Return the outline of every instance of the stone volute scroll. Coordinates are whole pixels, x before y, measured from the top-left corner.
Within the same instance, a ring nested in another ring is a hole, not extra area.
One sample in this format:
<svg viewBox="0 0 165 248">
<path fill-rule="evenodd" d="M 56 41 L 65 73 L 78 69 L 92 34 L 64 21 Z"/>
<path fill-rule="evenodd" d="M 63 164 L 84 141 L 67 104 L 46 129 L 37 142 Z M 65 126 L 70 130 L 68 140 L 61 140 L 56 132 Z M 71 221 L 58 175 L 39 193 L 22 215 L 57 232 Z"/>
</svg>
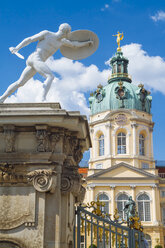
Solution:
<svg viewBox="0 0 165 248">
<path fill-rule="evenodd" d="M 57 174 L 54 170 L 48 169 L 38 169 L 40 170 L 35 170 L 27 174 L 27 177 L 30 182 L 32 182 L 35 189 L 40 192 L 47 192 L 54 193 L 57 185 Z"/>
<path fill-rule="evenodd" d="M 66 165 L 64 173 L 62 174 L 61 181 L 61 188 L 62 194 L 68 194 L 66 193 L 71 192 L 76 198 L 76 203 L 80 203 L 83 202 L 85 195 L 86 190 L 85 189 L 82 185 L 84 182 L 84 180 L 80 174 L 74 170 L 73 170 L 71 175 L 69 168 Z"/>
</svg>

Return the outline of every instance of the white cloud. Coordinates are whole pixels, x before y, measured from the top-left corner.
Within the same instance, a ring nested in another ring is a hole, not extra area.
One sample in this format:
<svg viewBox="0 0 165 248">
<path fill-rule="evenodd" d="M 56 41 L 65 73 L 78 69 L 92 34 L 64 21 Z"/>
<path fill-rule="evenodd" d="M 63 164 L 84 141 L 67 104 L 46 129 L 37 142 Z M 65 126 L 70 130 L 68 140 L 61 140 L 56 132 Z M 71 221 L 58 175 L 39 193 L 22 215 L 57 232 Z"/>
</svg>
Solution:
<svg viewBox="0 0 165 248">
<path fill-rule="evenodd" d="M 151 19 L 156 22 L 159 21 L 165 21 L 165 12 L 161 10 L 159 11 L 153 16 L 151 16 Z"/>
<path fill-rule="evenodd" d="M 101 11 L 104 11 L 109 8 L 109 4 L 105 4 L 103 8 L 101 8 Z"/>
<path fill-rule="evenodd" d="M 79 110 L 83 114 L 89 115 L 89 110 L 87 102 L 88 101 L 85 97 L 85 93 L 88 91 L 92 91 L 96 89 L 99 83 L 105 85 L 110 74 L 110 70 L 108 69 L 101 71 L 99 69 L 96 65 L 85 66 L 82 62 L 74 61 L 68 59 L 63 57 L 60 59 L 55 60 L 52 56 L 47 62 L 48 65 L 54 73 L 56 77 L 53 83 L 47 96 L 47 102 L 60 102 L 63 109 L 70 110 Z M 159 56 L 149 56 L 146 51 L 143 50 L 141 44 L 131 44 L 121 47 L 125 57 L 129 58 L 129 72 L 132 76 L 133 82 L 135 84 L 143 83 L 146 88 L 155 90 L 156 91 L 160 91 L 165 94 L 165 61 Z M 41 102 L 41 98 L 43 87 L 43 83 L 38 80 L 31 79 L 29 82 L 22 87 L 18 89 L 17 93 L 16 93 L 7 99 L 6 102 Z"/>
<path fill-rule="evenodd" d="M 124 54 L 129 60 L 129 72 L 132 76 L 133 82 L 135 84 L 143 83 L 148 89 L 152 89 L 156 91 L 159 91 L 165 94 L 165 61 L 159 56 L 149 56 L 147 52 L 143 50 L 141 45 L 139 44 L 132 44 L 124 46 L 123 46 L 122 50 Z"/>
</svg>

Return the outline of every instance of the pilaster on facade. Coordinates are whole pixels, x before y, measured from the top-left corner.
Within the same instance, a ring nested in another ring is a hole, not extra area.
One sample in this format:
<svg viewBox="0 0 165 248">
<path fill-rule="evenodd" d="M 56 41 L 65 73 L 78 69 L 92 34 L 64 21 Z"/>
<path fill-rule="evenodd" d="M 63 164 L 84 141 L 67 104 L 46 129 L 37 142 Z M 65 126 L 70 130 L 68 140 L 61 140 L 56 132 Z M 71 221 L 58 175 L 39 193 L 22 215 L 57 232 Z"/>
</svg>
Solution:
<svg viewBox="0 0 165 248">
<path fill-rule="evenodd" d="M 135 202 L 136 200 L 136 195 L 135 188 L 136 190 L 136 185 L 130 185 L 130 187 L 132 191 L 131 194 L 132 192 L 132 198 Z"/>
<path fill-rule="evenodd" d="M 133 156 L 136 156 L 137 154 L 137 149 L 136 148 L 137 144 L 136 131 L 138 125 L 136 123 L 132 123 L 131 126 L 133 130 Z"/>
<path fill-rule="evenodd" d="M 95 186 L 91 186 L 89 187 L 90 191 L 90 198 L 91 200 L 89 201 L 95 201 L 95 196 L 94 192 Z"/>
<path fill-rule="evenodd" d="M 157 189 L 157 185 L 156 184 L 152 186 L 152 199 L 153 211 L 152 209 L 153 215 L 153 221 L 154 225 L 157 225 L 155 226 L 159 225 L 159 222 L 157 218 L 157 210 L 158 212 L 157 199 L 156 195 Z"/>
<path fill-rule="evenodd" d="M 106 129 L 106 133 L 107 133 L 105 142 L 106 146 L 106 151 L 105 149 L 106 153 L 105 155 L 110 156 L 111 156 L 111 151 L 112 147 L 111 142 L 111 130 L 112 126 L 111 122 L 107 122 L 105 125 Z"/>
<path fill-rule="evenodd" d="M 151 148 L 150 151 L 150 156 L 152 160 L 153 158 L 153 127 L 149 127 L 150 139 Z"/>
<path fill-rule="evenodd" d="M 111 194 L 111 200 L 112 198 L 111 203 L 111 207 L 110 211 L 112 215 L 112 220 L 113 218 L 113 217 L 115 209 L 115 186 L 110 186 Z"/>
</svg>

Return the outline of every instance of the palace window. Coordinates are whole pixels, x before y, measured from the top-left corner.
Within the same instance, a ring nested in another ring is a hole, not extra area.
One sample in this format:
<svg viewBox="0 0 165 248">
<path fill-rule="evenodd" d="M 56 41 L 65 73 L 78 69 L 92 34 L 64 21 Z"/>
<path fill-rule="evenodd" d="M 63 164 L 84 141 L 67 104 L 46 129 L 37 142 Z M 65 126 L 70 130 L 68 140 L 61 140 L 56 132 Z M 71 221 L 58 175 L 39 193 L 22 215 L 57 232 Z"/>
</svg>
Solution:
<svg viewBox="0 0 165 248">
<path fill-rule="evenodd" d="M 138 210 L 139 216 L 141 221 L 151 221 L 150 206 L 150 199 L 148 195 L 144 193 L 140 195 L 139 195 L 137 199 L 138 205 Z"/>
<path fill-rule="evenodd" d="M 101 206 L 100 209 L 103 213 L 105 213 L 109 214 L 109 197 L 104 193 L 100 194 L 99 194 L 97 199 L 101 202 L 104 203 L 104 206 Z"/>
<path fill-rule="evenodd" d="M 114 64 L 113 67 L 113 73 L 116 73 L 116 64 Z"/>
<path fill-rule="evenodd" d="M 149 164 L 147 163 L 143 163 L 142 161 L 142 169 L 149 169 Z"/>
<path fill-rule="evenodd" d="M 123 211 L 127 201 L 128 201 L 129 196 L 128 195 L 123 193 L 124 194 L 120 194 L 117 199 L 117 207 L 120 218 L 121 219 L 126 219 L 126 217 L 124 211 Z"/>
<path fill-rule="evenodd" d="M 99 145 L 99 156 L 103 156 L 104 154 L 104 136 L 102 133 L 99 137 L 98 141 Z"/>
<path fill-rule="evenodd" d="M 121 73 L 121 64 L 118 64 L 118 73 Z"/>
<path fill-rule="evenodd" d="M 103 165 L 101 164 L 96 164 L 95 167 L 95 169 L 103 169 Z"/>
<path fill-rule="evenodd" d="M 126 154 L 126 134 L 122 132 L 120 132 L 117 136 L 117 153 L 120 154 Z"/>
<path fill-rule="evenodd" d="M 149 247 L 148 245 L 148 248 L 152 248 L 152 243 L 151 236 L 147 234 L 145 234 L 144 237 L 148 243 Z"/>
<path fill-rule="evenodd" d="M 139 154 L 144 156 L 145 154 L 145 138 L 143 134 L 140 134 L 139 137 Z"/>
<path fill-rule="evenodd" d="M 165 195 L 165 191 L 163 189 L 161 192 L 161 197 L 163 197 L 164 199 Z"/>
<path fill-rule="evenodd" d="M 165 208 L 163 206 L 162 211 L 162 222 L 165 227 Z"/>
</svg>

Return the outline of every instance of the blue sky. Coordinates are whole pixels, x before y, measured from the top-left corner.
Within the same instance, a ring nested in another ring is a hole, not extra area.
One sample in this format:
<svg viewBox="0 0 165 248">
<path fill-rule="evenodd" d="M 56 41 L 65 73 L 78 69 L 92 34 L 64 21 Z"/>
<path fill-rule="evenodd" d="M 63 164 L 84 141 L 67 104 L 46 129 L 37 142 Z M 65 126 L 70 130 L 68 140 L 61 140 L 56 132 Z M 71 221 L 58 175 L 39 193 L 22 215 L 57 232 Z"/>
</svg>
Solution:
<svg viewBox="0 0 165 248">
<path fill-rule="evenodd" d="M 0 2 L 0 27 L 1 37 L 0 42 L 1 54 L 0 59 L 1 85 L 0 94 L 13 82 L 17 80 L 25 66 L 25 61 L 11 54 L 8 49 L 11 46 L 15 46 L 25 38 L 46 29 L 52 31 L 57 31 L 59 25 L 65 22 L 70 23 L 72 30 L 81 29 L 88 29 L 93 31 L 98 35 L 100 42 L 98 50 L 92 56 L 77 62 L 61 59 L 62 55 L 58 51 L 53 58 L 49 59 L 48 64 L 54 72 L 57 78 L 48 97 L 48 101 L 56 100 L 62 102 L 62 106 L 68 109 L 78 109 L 83 113 L 89 114 L 87 98 L 90 91 L 94 90 L 99 83 L 106 84 L 106 80 L 110 72 L 110 68 L 104 63 L 112 57 L 116 50 L 116 45 L 115 38 L 111 36 L 118 31 L 124 32 L 124 39 L 122 43 L 124 55 L 130 59 L 129 71 L 135 84 L 139 82 L 143 83 L 146 87 L 151 90 L 153 98 L 152 111 L 155 124 L 154 131 L 154 157 L 158 160 L 165 160 L 164 147 L 164 143 L 165 135 L 164 131 L 165 111 L 165 28 L 165 0 L 106 0 L 62 1 L 50 0 L 30 1 L 6 1 Z M 20 89 L 17 94 L 9 98 L 8 102 L 34 101 L 39 101 L 37 94 L 41 88 L 40 81 L 44 80 L 39 76 L 35 76 L 34 80 L 29 83 L 24 89 Z M 24 48 L 19 52 L 26 57 L 35 49 L 35 43 Z M 72 101 L 64 100 L 66 92 L 72 93 Z M 67 89 L 63 96 L 60 92 L 62 85 Z M 65 67 L 65 73 L 61 70 Z M 33 84 L 35 90 L 31 90 Z M 74 81 L 73 74 L 77 82 Z M 31 93 L 27 95 L 27 90 Z M 71 82 L 70 85 L 66 82 Z M 72 88 L 72 81 L 74 86 Z"/>
</svg>

